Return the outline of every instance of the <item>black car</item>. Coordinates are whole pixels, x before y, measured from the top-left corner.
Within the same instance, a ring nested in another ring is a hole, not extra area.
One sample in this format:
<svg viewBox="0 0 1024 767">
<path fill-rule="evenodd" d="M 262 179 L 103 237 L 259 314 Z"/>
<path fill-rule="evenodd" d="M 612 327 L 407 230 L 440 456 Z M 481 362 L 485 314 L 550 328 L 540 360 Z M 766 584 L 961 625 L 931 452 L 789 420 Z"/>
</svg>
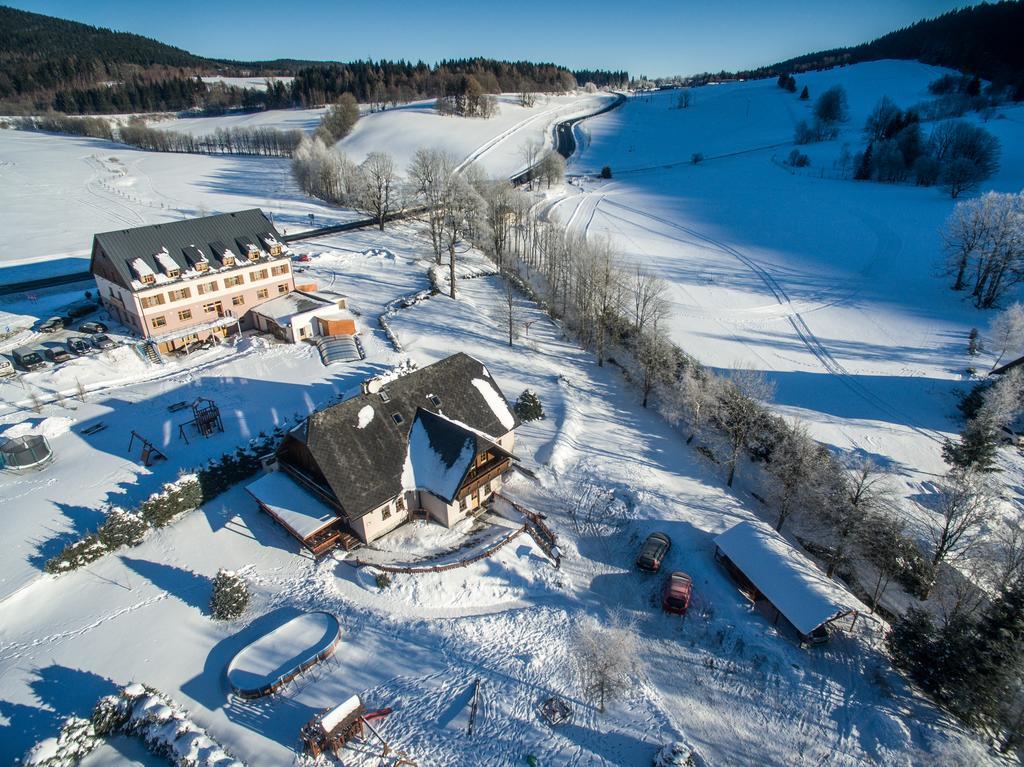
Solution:
<svg viewBox="0 0 1024 767">
<path fill-rule="evenodd" d="M 655 532 L 646 539 L 636 560 L 636 566 L 640 569 L 650 572 L 658 572 L 671 546 L 671 539 L 665 533 Z"/>
<path fill-rule="evenodd" d="M 63 317 L 53 316 L 41 323 L 38 330 L 43 333 L 52 333 L 64 329 L 65 325 L 65 320 Z"/>
<path fill-rule="evenodd" d="M 77 337 L 72 337 L 67 340 L 67 346 L 69 351 L 77 355 L 84 355 L 89 353 L 93 348 L 85 337 L 75 336 Z"/>
<path fill-rule="evenodd" d="M 107 326 L 99 322 L 90 321 L 83 323 L 79 326 L 79 331 L 90 334 L 97 334 L 106 333 L 108 329 Z"/>
<path fill-rule="evenodd" d="M 71 356 L 65 348 L 59 346 L 57 347 L 47 348 L 45 351 L 45 357 L 50 361 L 54 363 L 61 363 L 70 360 Z"/>
<path fill-rule="evenodd" d="M 99 349 L 110 349 L 115 347 L 116 343 L 108 336 L 102 333 L 97 333 L 92 340 L 94 346 Z"/>
</svg>

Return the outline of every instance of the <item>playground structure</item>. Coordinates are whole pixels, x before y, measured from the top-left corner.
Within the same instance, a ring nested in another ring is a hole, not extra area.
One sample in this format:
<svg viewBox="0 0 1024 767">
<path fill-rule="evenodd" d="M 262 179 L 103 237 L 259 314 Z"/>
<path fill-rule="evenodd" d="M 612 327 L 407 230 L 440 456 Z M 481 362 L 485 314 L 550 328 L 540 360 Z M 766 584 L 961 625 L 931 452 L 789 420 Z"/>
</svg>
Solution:
<svg viewBox="0 0 1024 767">
<path fill-rule="evenodd" d="M 405 754 L 393 748 L 370 722 L 393 713 L 389 707 L 367 712 L 359 696 L 353 695 L 344 702 L 332 708 L 326 708 L 301 728 L 300 737 L 306 753 L 314 757 L 319 757 L 329 752 L 337 758 L 339 751 L 351 741 L 362 738 L 366 729 L 380 742 L 383 750 L 380 755 L 381 765 L 386 757 L 393 755 L 392 767 L 407 765 L 415 767 L 416 763 Z"/>
<path fill-rule="evenodd" d="M 146 438 L 139 434 L 135 430 L 131 430 L 131 436 L 128 451 L 132 452 L 135 441 L 139 441 L 141 445 L 140 458 L 144 466 L 148 467 L 159 460 L 166 460 L 166 455 L 161 451 L 151 442 Z"/>
<path fill-rule="evenodd" d="M 541 718 L 549 725 L 553 727 L 565 724 L 571 721 L 572 717 L 572 710 L 568 703 L 563 699 L 558 697 L 551 697 L 540 703 L 538 707 L 538 712 Z"/>
<path fill-rule="evenodd" d="M 53 452 L 44 436 L 36 434 L 30 434 L 6 440 L 0 447 L 0 468 L 7 469 L 18 472 L 33 469 L 39 469 L 46 465 L 53 460 Z"/>
<path fill-rule="evenodd" d="M 179 437 L 189 444 L 187 433 L 187 427 L 193 427 L 201 436 L 208 438 L 216 432 L 223 432 L 224 428 L 219 409 L 214 401 L 200 396 L 192 404 L 193 419 L 179 425 Z"/>
</svg>

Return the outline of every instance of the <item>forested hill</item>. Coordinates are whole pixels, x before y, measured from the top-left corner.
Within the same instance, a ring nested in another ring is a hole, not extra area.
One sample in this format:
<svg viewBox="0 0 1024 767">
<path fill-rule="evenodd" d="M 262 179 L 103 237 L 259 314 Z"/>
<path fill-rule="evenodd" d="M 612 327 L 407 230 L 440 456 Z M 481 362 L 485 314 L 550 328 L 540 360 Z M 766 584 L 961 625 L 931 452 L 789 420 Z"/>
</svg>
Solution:
<svg viewBox="0 0 1024 767">
<path fill-rule="evenodd" d="M 1012 0 L 992 4 L 984 4 L 950 12 L 935 18 L 919 22 L 860 45 L 808 54 L 753 71 L 737 74 L 748 77 L 775 76 L 784 72 L 792 73 L 880 59 L 909 59 L 952 68 L 1002 84 L 1016 86 L 1018 98 L 1024 98 L 1024 3 Z"/>
<path fill-rule="evenodd" d="M 55 111 L 73 114 L 88 114 L 172 111 L 199 108 L 212 112 L 234 107 L 273 108 L 329 104 L 348 91 L 360 102 L 395 103 L 438 96 L 464 87 L 471 77 L 485 92 L 516 91 L 562 92 L 576 86 L 576 79 L 568 69 L 552 64 L 497 61 L 480 58 L 445 61 L 432 65 L 399 61 L 315 62 L 285 59 L 255 63 L 205 58 L 149 38 L 0 6 L 0 113 L 19 114 Z M 216 74 L 234 76 L 289 75 L 295 77 L 289 85 L 279 81 L 265 92 L 204 83 L 198 76 Z M 584 73 L 596 83 L 621 82 L 629 75 L 597 71 Z"/>
</svg>

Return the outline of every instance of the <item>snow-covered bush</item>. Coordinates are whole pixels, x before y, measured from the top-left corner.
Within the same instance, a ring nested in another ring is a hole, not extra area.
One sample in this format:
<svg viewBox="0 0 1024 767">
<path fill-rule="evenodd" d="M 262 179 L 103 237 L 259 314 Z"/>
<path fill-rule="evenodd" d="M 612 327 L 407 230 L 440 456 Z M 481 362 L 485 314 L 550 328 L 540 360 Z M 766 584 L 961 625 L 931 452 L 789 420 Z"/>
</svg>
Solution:
<svg viewBox="0 0 1024 767">
<path fill-rule="evenodd" d="M 232 620 L 238 617 L 245 611 L 249 601 L 249 592 L 245 580 L 240 575 L 233 571 L 222 569 L 217 574 L 214 581 L 210 604 L 210 615 L 217 620 Z"/>
<path fill-rule="evenodd" d="M 652 767 L 708 767 L 708 763 L 699 754 L 696 749 L 685 742 L 680 741 L 667 744 L 660 749 L 654 759 Z"/>
<path fill-rule="evenodd" d="M 108 512 L 104 522 L 97 531 L 97 536 L 102 544 L 108 549 L 112 550 L 125 546 L 134 546 L 141 542 L 147 528 L 147 523 L 139 514 L 126 511 L 115 506 Z"/>
<path fill-rule="evenodd" d="M 94 730 L 98 736 L 106 737 L 121 731 L 127 723 L 131 714 L 131 708 L 126 699 L 117 695 L 108 695 L 100 699 L 96 704 L 91 715 L 91 720 Z"/>
<path fill-rule="evenodd" d="M 203 500 L 200 483 L 195 475 L 186 475 L 175 482 L 166 484 L 162 491 L 152 496 L 140 505 L 138 512 L 150 526 L 157 528 L 165 526 L 177 516 L 185 512 L 193 510 L 199 506 Z"/>
<path fill-rule="evenodd" d="M 49 738 L 38 743 L 26 754 L 23 763 L 28 767 L 73 767 L 100 744 L 101 740 L 88 719 L 72 716 L 65 720 L 59 735 L 55 738 Z"/>
<path fill-rule="evenodd" d="M 94 533 L 68 545 L 59 553 L 46 562 L 44 569 L 47 573 L 56 574 L 73 570 L 86 565 L 102 557 L 108 550 Z"/>
<path fill-rule="evenodd" d="M 521 421 L 526 422 L 545 418 L 545 414 L 543 410 L 541 402 L 538 395 L 530 389 L 527 389 L 522 392 L 514 406 L 514 411 Z"/>
<path fill-rule="evenodd" d="M 390 587 L 392 582 L 389 574 L 385 572 L 377 572 L 374 577 L 377 587 L 382 590 Z"/>
</svg>

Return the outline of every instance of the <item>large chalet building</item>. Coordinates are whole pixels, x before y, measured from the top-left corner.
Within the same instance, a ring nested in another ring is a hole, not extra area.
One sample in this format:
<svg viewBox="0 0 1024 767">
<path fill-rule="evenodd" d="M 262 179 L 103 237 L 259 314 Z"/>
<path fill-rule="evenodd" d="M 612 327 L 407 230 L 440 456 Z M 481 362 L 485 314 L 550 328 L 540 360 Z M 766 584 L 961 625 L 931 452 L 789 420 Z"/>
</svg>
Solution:
<svg viewBox="0 0 1024 767">
<path fill-rule="evenodd" d="M 259 209 L 236 212 L 95 234 L 90 263 L 101 301 L 112 316 L 154 344 L 162 352 L 168 352 L 213 335 L 223 337 L 234 331 L 255 326 L 251 309 L 295 290 L 288 251 L 275 227 Z"/>
<path fill-rule="evenodd" d="M 481 362 L 466 354 L 460 353 L 383 384 L 372 382 L 362 394 L 315 413 L 286 436 L 269 465 L 270 471 L 246 488 L 262 507 L 314 554 L 320 554 L 343 542 L 348 547 L 360 541 L 368 544 L 419 513 L 449 527 L 481 508 L 500 487 L 513 459 L 514 429 L 520 424 L 495 381 Z"/>
</svg>

